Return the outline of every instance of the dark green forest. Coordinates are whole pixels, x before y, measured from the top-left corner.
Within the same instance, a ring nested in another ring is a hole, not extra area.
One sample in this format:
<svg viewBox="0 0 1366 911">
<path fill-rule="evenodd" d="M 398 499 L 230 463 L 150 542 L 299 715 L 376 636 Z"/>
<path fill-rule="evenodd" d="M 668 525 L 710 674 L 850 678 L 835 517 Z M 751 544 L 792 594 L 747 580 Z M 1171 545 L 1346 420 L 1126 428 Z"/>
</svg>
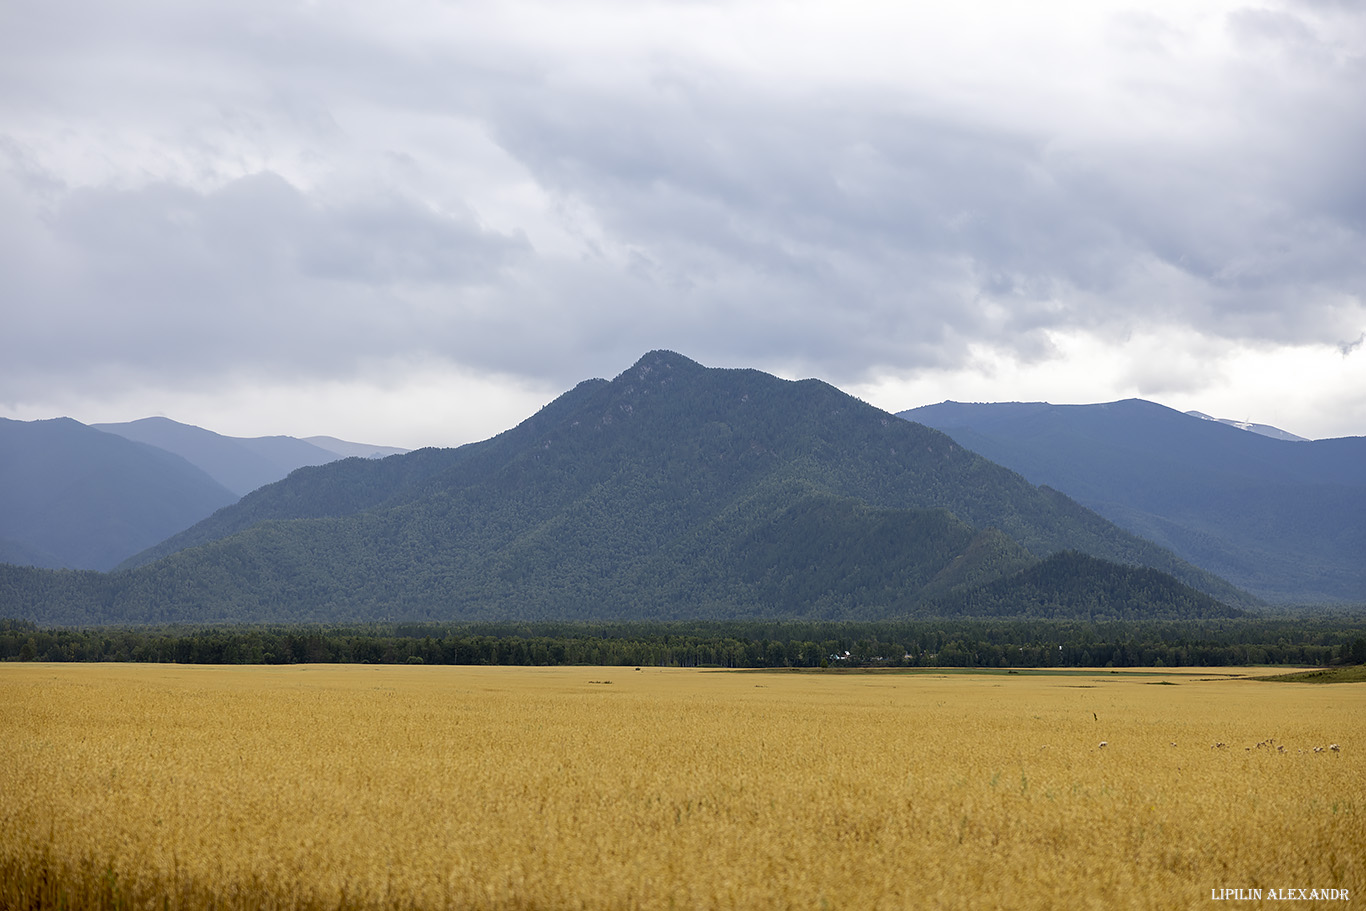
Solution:
<svg viewBox="0 0 1366 911">
<path fill-rule="evenodd" d="M 27 620 L 0 620 L 0 660 L 146 662 L 201 664 L 269 664 L 328 663 L 761 668 L 978 667 L 982 668 L 1296 665 L 1319 666 L 1366 663 L 1366 612 L 1354 614 L 1261 617 L 1158 622 L 1086 622 L 1070 620 L 952 620 L 828 623 L 793 622 L 388 624 L 298 626 L 42 628 Z"/>
<path fill-rule="evenodd" d="M 451 450 L 425 450 L 377 461 L 353 459 L 297 470 L 110 573 L 58 572 L 0 565 L 0 613 L 50 625 L 532 621 L 863 620 L 955 616 L 1158 620 L 1236 615 L 1256 599 L 1074 503 L 966 450 L 938 431 L 894 417 L 814 379 L 791 383 L 756 371 L 709 369 L 671 352 L 652 352 L 615 380 L 586 381 L 497 438 Z"/>
<path fill-rule="evenodd" d="M 1041 561 L 1028 561 L 1002 534 L 976 534 L 947 514 L 867 510 L 855 504 L 805 504 L 791 522 L 802 525 L 799 534 L 779 525 L 747 540 L 743 557 L 720 561 L 700 557 L 685 568 L 661 567 L 659 579 L 619 578 L 597 571 L 592 561 L 556 563 L 566 581 L 546 580 L 532 590 L 542 605 L 534 612 L 479 609 L 479 597 L 500 580 L 468 579 L 458 599 L 446 605 L 440 583 L 432 580 L 428 608 L 406 611 L 401 599 L 383 600 L 396 584 L 379 568 L 354 567 L 340 580 L 330 578 L 327 563 L 305 563 L 306 556 L 260 564 L 227 547 L 228 567 L 180 566 L 173 555 L 158 574 L 55 571 L 0 565 L 0 610 L 32 604 L 25 618 L 50 625 L 164 624 L 194 622 L 225 624 L 374 622 L 377 618 L 348 607 L 343 585 L 348 581 L 383 611 L 380 620 L 475 621 L 805 620 L 834 622 L 947 617 L 1048 618 L 1096 621 L 1228 618 L 1247 614 L 1154 569 L 1125 566 L 1066 550 Z M 322 607 L 281 619 L 282 610 L 264 603 L 259 589 L 265 581 L 290 605 L 302 594 Z M 208 619 L 186 618 L 176 605 L 191 597 L 216 606 Z M 737 580 L 727 597 L 694 581 L 711 575 Z M 991 566 L 1016 570 L 987 584 L 964 584 Z M 663 606 L 658 586 L 672 574 L 677 588 Z M 534 577 L 535 567 L 512 571 Z"/>
</svg>

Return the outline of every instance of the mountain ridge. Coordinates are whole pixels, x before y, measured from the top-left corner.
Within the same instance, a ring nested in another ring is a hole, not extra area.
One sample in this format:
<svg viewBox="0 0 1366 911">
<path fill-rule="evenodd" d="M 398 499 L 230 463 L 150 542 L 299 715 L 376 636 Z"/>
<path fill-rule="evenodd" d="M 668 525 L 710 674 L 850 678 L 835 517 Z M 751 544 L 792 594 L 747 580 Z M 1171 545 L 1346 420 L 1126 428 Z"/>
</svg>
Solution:
<svg viewBox="0 0 1366 911">
<path fill-rule="evenodd" d="M 3 556 L 11 560 L 40 561 L 53 568 L 109 569 L 126 557 L 194 523 L 236 500 L 235 495 L 182 457 L 148 445 L 107 434 L 65 417 L 31 422 L 0 419 L 0 539 L 4 539 Z"/>
<path fill-rule="evenodd" d="M 292 437 L 233 438 L 159 417 L 120 424 L 85 425 L 65 416 L 41 421 L 7 421 L 0 428 L 0 562 L 51 568 L 107 570 L 232 503 L 244 489 L 278 480 L 302 464 L 319 464 L 348 457 Z M 338 448 L 375 456 L 391 449 L 319 437 Z"/>
<path fill-rule="evenodd" d="M 217 481 L 240 497 L 260 487 L 281 479 L 297 468 L 322 464 L 353 456 L 369 457 L 405 452 L 396 448 L 353 443 L 330 437 L 299 438 L 281 435 L 254 437 L 232 437 L 156 415 L 128 422 L 91 424 L 94 428 L 157 447 L 180 456 L 203 470 Z"/>
<path fill-rule="evenodd" d="M 1024 475 L 1035 483 L 1056 487 L 1129 530 L 1150 539 L 1259 596 L 1278 602 L 1366 601 L 1366 521 L 1366 437 L 1351 437 L 1312 441 L 1285 441 L 1179 412 L 1139 398 L 1094 405 L 1053 405 L 1046 403 L 943 403 L 899 412 L 900 417 L 938 427 L 965 446 Z"/>
<path fill-rule="evenodd" d="M 939 431 L 900 420 L 818 380 L 787 381 L 753 370 L 707 368 L 673 352 L 655 350 L 613 379 L 581 382 L 516 426 L 488 440 L 449 450 L 429 449 L 372 462 L 351 459 L 295 471 L 138 560 L 143 564 L 108 577 L 58 580 L 99 594 L 71 614 L 94 611 L 98 601 L 129 622 L 392 618 L 465 619 L 647 619 L 758 616 L 841 618 L 923 612 L 958 591 L 1008 577 L 1047 555 L 1076 549 L 1117 562 L 1167 569 L 1233 602 L 1250 603 L 1246 595 L 1072 502 L 964 449 Z M 1151 609 L 1229 611 L 1228 607 L 1171 579 Z M 1116 572 L 1083 565 L 1095 611 L 1114 615 L 1126 607 L 1103 593 Z M 1012 609 L 1008 595 L 997 595 L 990 610 Z M 10 577 L 11 592 L 38 582 Z"/>
<path fill-rule="evenodd" d="M 1231 419 L 1214 417 L 1199 411 L 1192 410 L 1185 413 L 1191 416 L 1210 421 L 1214 421 L 1275 439 L 1298 442 L 1308 442 L 1308 439 L 1273 426 L 1253 422 L 1237 421 Z"/>
</svg>

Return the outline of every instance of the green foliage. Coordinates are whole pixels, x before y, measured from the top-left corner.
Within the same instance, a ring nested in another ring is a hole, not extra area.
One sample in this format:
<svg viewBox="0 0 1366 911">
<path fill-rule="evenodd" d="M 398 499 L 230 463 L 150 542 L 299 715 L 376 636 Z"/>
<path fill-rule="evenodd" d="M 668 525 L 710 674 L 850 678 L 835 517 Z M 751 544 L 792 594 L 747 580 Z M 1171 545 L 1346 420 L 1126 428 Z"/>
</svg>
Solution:
<svg viewBox="0 0 1366 911">
<path fill-rule="evenodd" d="M 1366 683 L 1366 666 L 1357 665 L 1342 666 L 1257 678 L 1269 682 L 1314 683 Z"/>
<path fill-rule="evenodd" d="M 710 621 L 682 623 L 402 623 L 296 626 L 42 628 L 28 620 L 0 620 L 0 660 L 154 662 L 212 664 L 367 663 L 406 664 L 554 665 L 813 668 L 950 667 L 1240 666 L 1257 664 L 1342 665 L 1366 629 L 1366 615 L 1316 618 L 1282 617 L 1130 622 L 1119 621 L 948 619 L 909 621 L 849 622 Z"/>
<path fill-rule="evenodd" d="M 1029 616 L 1102 620 L 1185 619 L 1239 616 L 1242 612 L 1175 580 L 1170 576 L 1146 567 L 1126 567 L 1074 552 L 1063 552 L 1052 556 L 1015 575 L 945 599 L 941 605 L 946 615 Z"/>
</svg>

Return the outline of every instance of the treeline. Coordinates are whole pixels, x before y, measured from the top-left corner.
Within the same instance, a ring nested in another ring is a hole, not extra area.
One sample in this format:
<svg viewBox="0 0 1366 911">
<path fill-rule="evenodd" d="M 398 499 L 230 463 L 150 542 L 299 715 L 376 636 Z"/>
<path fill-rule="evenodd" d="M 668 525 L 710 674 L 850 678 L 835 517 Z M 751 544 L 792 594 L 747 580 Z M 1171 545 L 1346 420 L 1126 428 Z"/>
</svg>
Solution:
<svg viewBox="0 0 1366 911">
<path fill-rule="evenodd" d="M 1366 617 L 1282 617 L 1166 622 L 1091 623 L 1053 620 L 989 621 L 953 620 L 849 623 L 751 622 L 574 624 L 374 624 L 338 626 L 42 628 L 26 620 L 0 620 L 0 660 L 71 662 L 159 662 L 193 664 L 402 663 L 481 665 L 577 665 L 753 668 L 776 667 L 1025 667 L 1228 666 L 1274 664 L 1321 666 L 1366 663 Z"/>
</svg>

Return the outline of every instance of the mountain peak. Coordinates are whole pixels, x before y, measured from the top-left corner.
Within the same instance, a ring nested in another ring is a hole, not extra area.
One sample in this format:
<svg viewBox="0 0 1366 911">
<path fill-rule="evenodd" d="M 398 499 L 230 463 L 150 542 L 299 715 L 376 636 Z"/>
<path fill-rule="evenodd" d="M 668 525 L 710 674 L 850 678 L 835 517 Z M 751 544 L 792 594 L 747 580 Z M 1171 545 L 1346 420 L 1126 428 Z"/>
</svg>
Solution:
<svg viewBox="0 0 1366 911">
<path fill-rule="evenodd" d="M 656 349 L 646 353 L 630 368 L 619 375 L 618 379 L 631 379 L 646 381 L 653 379 L 657 381 L 672 374 L 699 373 L 707 369 L 702 365 L 676 352 L 665 349 Z"/>
</svg>

